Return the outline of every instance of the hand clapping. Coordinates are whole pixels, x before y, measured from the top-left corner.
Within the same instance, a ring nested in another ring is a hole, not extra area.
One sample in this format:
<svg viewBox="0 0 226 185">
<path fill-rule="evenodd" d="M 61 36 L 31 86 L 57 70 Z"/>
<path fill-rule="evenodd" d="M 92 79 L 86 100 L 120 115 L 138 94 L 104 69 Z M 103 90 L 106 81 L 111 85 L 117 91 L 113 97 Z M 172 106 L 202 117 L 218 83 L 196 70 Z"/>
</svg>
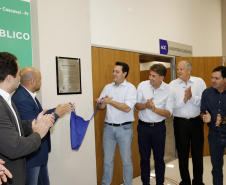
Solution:
<svg viewBox="0 0 226 185">
<path fill-rule="evenodd" d="M 185 91 L 184 99 L 184 103 L 185 103 L 190 99 L 191 99 L 192 96 L 191 87 L 190 85 Z"/>
<path fill-rule="evenodd" d="M 3 166 L 4 162 L 5 163 L 1 158 L 0 161 L 0 183 L 1 185 L 3 180 L 3 182 L 7 182 L 7 177 L 10 178 L 12 178 L 12 175 L 8 169 Z"/>
<path fill-rule="evenodd" d="M 154 112 L 155 112 L 156 108 L 154 103 L 153 100 L 153 96 L 151 99 L 147 99 L 146 106 L 146 107 Z"/>
<path fill-rule="evenodd" d="M 203 120 L 203 122 L 209 123 L 211 120 L 211 116 L 208 111 L 206 111 L 206 115 L 205 113 L 202 118 Z"/>
</svg>

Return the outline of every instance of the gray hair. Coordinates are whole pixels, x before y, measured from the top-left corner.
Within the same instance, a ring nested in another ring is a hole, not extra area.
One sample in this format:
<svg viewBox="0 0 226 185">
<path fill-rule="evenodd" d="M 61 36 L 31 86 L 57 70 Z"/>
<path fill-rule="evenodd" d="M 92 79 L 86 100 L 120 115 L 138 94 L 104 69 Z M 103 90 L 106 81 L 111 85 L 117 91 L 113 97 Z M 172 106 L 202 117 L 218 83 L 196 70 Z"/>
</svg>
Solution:
<svg viewBox="0 0 226 185">
<path fill-rule="evenodd" d="M 186 63 L 185 64 L 186 69 L 191 69 L 192 72 L 192 63 L 186 60 L 183 60 L 178 63 L 178 64 L 184 62 L 182 63 Z"/>
</svg>

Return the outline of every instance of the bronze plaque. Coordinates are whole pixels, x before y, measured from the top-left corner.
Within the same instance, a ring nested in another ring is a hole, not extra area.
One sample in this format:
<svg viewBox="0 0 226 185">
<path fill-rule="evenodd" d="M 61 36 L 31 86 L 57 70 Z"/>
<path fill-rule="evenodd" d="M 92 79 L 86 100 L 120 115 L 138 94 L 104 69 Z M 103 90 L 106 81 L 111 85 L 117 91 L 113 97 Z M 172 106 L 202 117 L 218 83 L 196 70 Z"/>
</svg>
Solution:
<svg viewBox="0 0 226 185">
<path fill-rule="evenodd" d="M 80 59 L 78 58 L 59 57 L 58 57 L 56 57 L 56 64 L 57 82 L 57 93 L 58 95 L 69 94 L 80 94 L 82 93 L 81 86 L 81 74 Z"/>
</svg>

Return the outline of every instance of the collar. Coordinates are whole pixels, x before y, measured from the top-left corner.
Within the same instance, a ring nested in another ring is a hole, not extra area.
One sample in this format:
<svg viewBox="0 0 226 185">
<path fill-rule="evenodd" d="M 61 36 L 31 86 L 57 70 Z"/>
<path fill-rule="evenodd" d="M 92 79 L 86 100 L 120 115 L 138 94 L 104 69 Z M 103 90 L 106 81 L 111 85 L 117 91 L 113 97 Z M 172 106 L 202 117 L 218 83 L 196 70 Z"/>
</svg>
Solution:
<svg viewBox="0 0 226 185">
<path fill-rule="evenodd" d="M 7 103 L 10 102 L 11 102 L 11 98 L 9 93 L 1 89 L 0 90 L 0 94 Z"/>
<path fill-rule="evenodd" d="M 124 79 L 123 83 L 122 83 L 118 86 L 126 86 L 128 82 L 125 80 Z M 113 84 L 115 86 L 116 86 L 114 81 Z"/>
<path fill-rule="evenodd" d="M 211 87 L 215 92 L 219 94 L 226 93 L 226 90 L 225 90 L 221 93 L 216 89 L 212 87 L 214 86 L 211 86 Z"/>
<path fill-rule="evenodd" d="M 33 93 L 24 87 L 25 86 L 21 85 L 25 90 L 27 90 L 27 92 L 31 95 L 34 100 L 36 96 L 36 92 Z"/>
<path fill-rule="evenodd" d="M 153 90 L 164 90 L 165 88 L 165 84 L 162 80 L 162 82 L 158 89 L 156 89 L 150 84 L 150 80 L 149 83 L 149 84 Z"/>
<path fill-rule="evenodd" d="M 191 75 L 188 81 L 189 82 L 195 83 L 194 82 L 194 77 L 192 76 Z M 179 79 L 179 83 L 183 83 L 181 82 L 186 83 L 184 81 L 179 78 L 177 79 Z"/>
</svg>

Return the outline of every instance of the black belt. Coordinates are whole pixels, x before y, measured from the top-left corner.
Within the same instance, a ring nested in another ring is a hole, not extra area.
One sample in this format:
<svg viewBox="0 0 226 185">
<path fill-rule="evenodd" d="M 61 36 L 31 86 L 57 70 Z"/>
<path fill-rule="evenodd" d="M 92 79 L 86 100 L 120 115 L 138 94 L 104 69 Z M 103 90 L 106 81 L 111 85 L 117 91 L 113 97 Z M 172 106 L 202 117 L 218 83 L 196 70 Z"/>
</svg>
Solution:
<svg viewBox="0 0 226 185">
<path fill-rule="evenodd" d="M 173 118 L 180 119 L 186 121 L 192 121 L 197 119 L 201 119 L 200 116 L 196 116 L 198 117 L 191 118 L 187 118 L 175 117 Z"/>
<path fill-rule="evenodd" d="M 104 122 L 107 124 L 112 126 L 116 126 L 116 127 L 125 125 L 133 123 L 131 122 L 125 122 L 120 124 L 112 123 Z"/>
<path fill-rule="evenodd" d="M 139 119 L 139 124 L 142 124 L 148 126 L 154 126 L 159 124 L 163 124 L 166 122 L 164 120 L 160 122 L 145 122 Z"/>
<path fill-rule="evenodd" d="M 219 131 L 220 134 L 226 134 L 226 132 L 223 132 Z"/>
</svg>

